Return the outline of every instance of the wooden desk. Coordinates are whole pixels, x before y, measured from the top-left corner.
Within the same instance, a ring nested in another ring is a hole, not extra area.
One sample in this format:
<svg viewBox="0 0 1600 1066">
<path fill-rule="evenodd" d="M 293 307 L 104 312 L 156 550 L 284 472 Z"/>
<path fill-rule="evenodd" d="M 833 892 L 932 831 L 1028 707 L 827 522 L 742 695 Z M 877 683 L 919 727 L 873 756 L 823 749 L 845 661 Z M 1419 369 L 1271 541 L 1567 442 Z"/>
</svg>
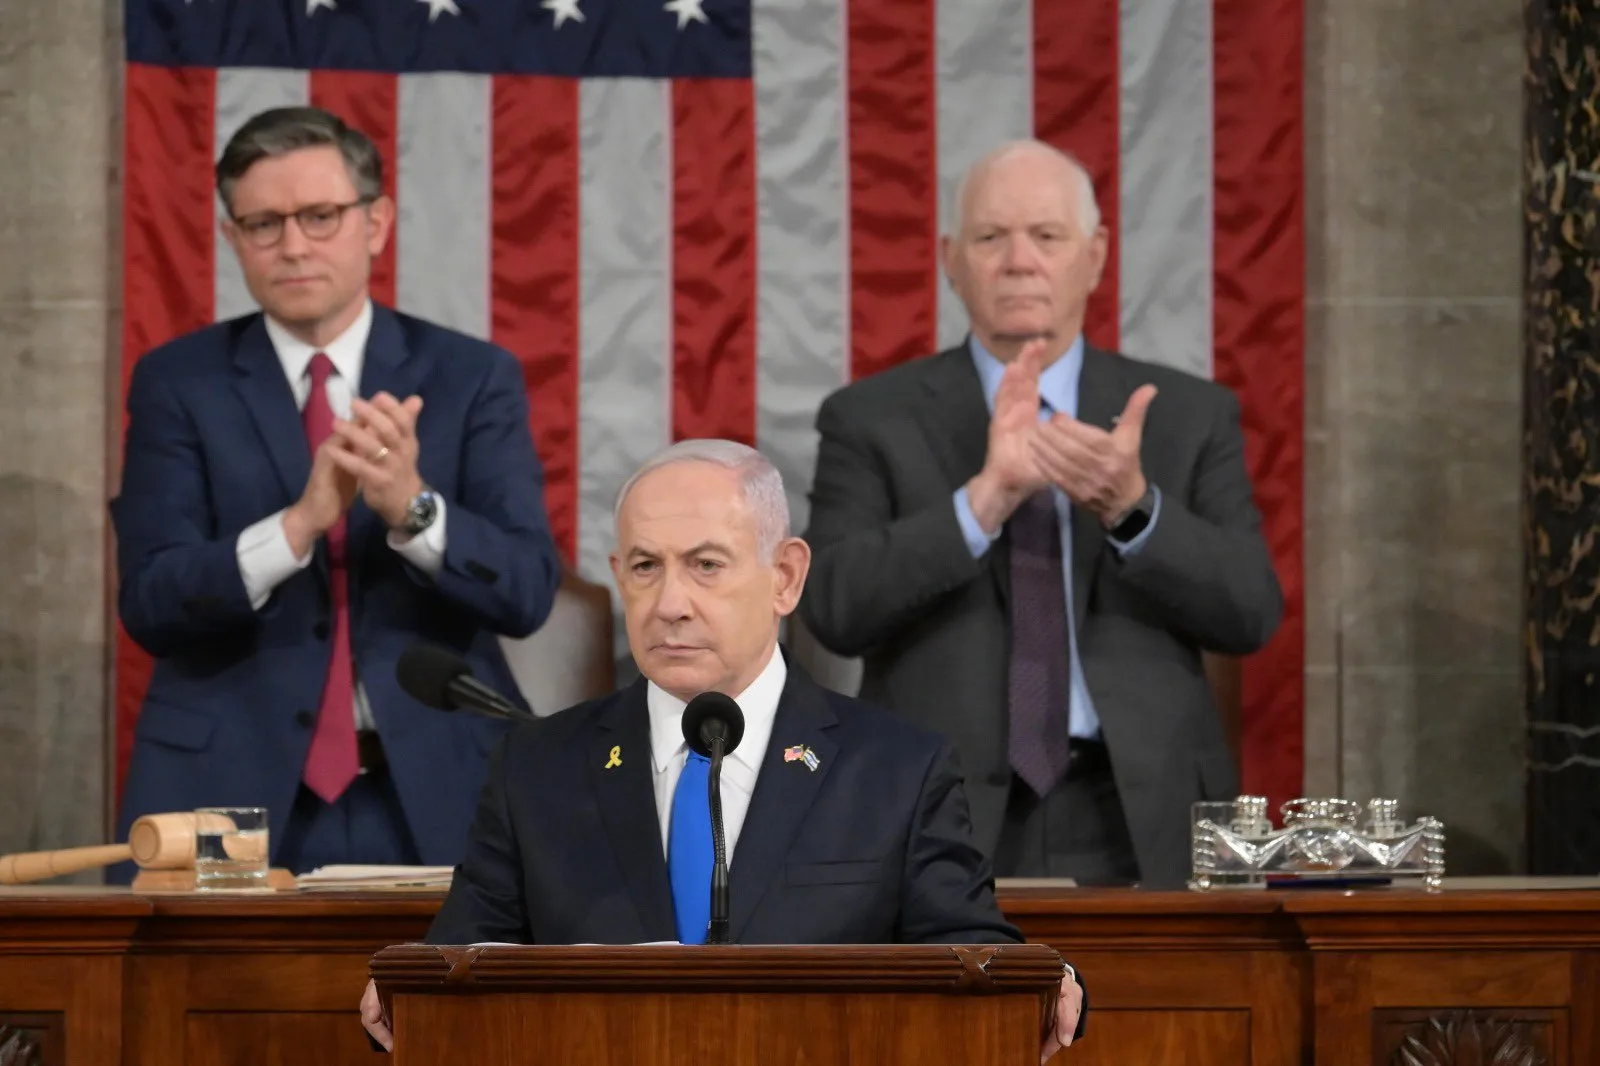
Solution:
<svg viewBox="0 0 1600 1066">
<path fill-rule="evenodd" d="M 1600 890 L 1377 892 L 1348 895 L 1296 892 L 1203 894 L 1007 888 L 1001 905 L 1031 938 L 1056 946 L 1084 971 L 1093 998 L 1089 1038 L 1057 1060 L 1066 1066 L 1413 1066 L 1472 1066 L 1503 1061 L 1521 1066 L 1593 1066 L 1600 1052 Z M 420 938 L 439 902 L 438 894 L 256 896 L 132 895 L 123 890 L 0 890 L 0 1024 L 27 1029 L 46 1066 L 287 1066 L 383 1063 L 369 1049 L 355 1015 L 369 956 L 381 947 Z M 1464 1039 L 1529 1047 L 1533 1057 L 1473 1057 L 1455 1046 Z M 1421 1042 L 1434 1056 L 1401 1054 L 1405 1041 Z"/>
</svg>

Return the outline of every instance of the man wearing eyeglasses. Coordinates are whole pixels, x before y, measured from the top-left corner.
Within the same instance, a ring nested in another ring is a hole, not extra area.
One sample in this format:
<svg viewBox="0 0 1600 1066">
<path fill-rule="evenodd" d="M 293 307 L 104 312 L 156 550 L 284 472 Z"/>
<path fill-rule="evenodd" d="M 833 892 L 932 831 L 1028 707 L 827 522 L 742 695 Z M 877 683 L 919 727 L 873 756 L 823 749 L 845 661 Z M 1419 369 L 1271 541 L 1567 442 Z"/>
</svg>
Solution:
<svg viewBox="0 0 1600 1066">
<path fill-rule="evenodd" d="M 458 859 L 483 779 L 484 754 L 503 729 L 501 722 L 429 711 L 399 690 L 394 671 L 401 652 L 418 639 L 451 646 L 496 690 L 517 692 L 496 637 L 528 635 L 548 617 L 559 581 L 559 563 L 542 503 L 542 472 L 532 443 L 523 375 L 514 357 L 492 345 L 374 304 L 368 292 L 373 263 L 390 238 L 396 207 L 383 193 L 380 156 L 369 138 L 319 108 L 286 108 L 257 114 L 231 138 L 215 168 L 223 231 L 261 312 L 213 325 L 156 348 L 138 362 L 131 380 L 122 486 L 111 507 L 118 543 L 120 619 L 156 662 L 137 725 L 121 810 L 119 840 L 139 815 L 208 806 L 266 806 L 272 864 L 301 872 L 334 862 L 454 864 Z"/>
</svg>

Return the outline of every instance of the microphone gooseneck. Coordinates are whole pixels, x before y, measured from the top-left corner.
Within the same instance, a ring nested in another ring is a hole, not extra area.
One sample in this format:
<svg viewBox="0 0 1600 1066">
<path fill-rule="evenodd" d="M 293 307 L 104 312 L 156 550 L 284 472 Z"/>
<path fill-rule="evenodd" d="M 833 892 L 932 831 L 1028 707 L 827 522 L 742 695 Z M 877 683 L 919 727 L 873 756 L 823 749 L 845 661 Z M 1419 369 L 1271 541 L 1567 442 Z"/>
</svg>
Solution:
<svg viewBox="0 0 1600 1066">
<path fill-rule="evenodd" d="M 729 897 L 725 834 L 720 786 L 720 779 L 724 754 L 724 740 L 719 736 L 713 743 L 708 778 L 709 799 L 713 832 L 714 860 L 711 891 L 712 895 L 707 940 L 708 944 L 729 944 Z"/>
<path fill-rule="evenodd" d="M 706 944 L 730 944 L 728 870 L 720 781 L 723 760 L 726 754 L 736 749 L 744 733 L 744 715 L 732 697 L 716 692 L 707 692 L 695 697 L 684 710 L 683 727 L 685 738 L 693 751 L 709 759 L 708 790 L 713 842 L 713 863 L 709 922 Z"/>
</svg>

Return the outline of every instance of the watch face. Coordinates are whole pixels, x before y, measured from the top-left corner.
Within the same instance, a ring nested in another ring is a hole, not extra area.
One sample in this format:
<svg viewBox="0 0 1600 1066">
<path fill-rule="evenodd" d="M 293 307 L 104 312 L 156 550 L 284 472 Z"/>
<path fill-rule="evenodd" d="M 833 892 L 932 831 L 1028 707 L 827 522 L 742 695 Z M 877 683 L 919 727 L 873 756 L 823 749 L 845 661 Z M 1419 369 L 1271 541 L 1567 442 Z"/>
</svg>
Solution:
<svg viewBox="0 0 1600 1066">
<path fill-rule="evenodd" d="M 1114 534 L 1119 541 L 1126 541 L 1138 536 L 1147 527 L 1150 516 L 1146 511 L 1140 509 L 1135 511 L 1126 518 L 1117 527 Z"/>
<path fill-rule="evenodd" d="M 417 533 L 427 528 L 433 521 L 437 512 L 437 504 L 435 494 L 431 491 L 423 491 L 409 505 L 406 526 L 410 532 Z"/>
<path fill-rule="evenodd" d="M 1135 505 L 1133 510 L 1123 518 L 1112 531 L 1111 535 L 1120 541 L 1126 542 L 1138 536 L 1148 526 L 1153 510 L 1153 493 L 1147 490 L 1146 494 Z"/>
</svg>

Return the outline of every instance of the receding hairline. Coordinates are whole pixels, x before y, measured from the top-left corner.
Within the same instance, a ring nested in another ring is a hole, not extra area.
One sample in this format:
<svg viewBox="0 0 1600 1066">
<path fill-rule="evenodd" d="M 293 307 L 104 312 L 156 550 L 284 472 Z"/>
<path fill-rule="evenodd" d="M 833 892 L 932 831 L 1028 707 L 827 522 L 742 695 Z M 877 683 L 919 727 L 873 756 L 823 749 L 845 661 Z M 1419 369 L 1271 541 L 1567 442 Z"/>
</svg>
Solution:
<svg viewBox="0 0 1600 1066">
<path fill-rule="evenodd" d="M 652 478 L 661 473 L 688 467 L 697 467 L 718 472 L 730 478 L 736 490 L 736 494 L 741 505 L 750 511 L 754 509 L 744 490 L 744 474 L 741 468 L 727 465 L 714 459 L 696 456 L 683 456 L 670 459 L 640 470 L 626 482 L 620 491 L 614 507 L 619 520 L 623 510 L 638 488 Z"/>
<path fill-rule="evenodd" d="M 1092 177 L 1087 167 L 1073 153 L 1037 139 L 1024 139 L 1006 142 L 985 153 L 966 170 L 956 185 L 948 219 L 948 236 L 958 237 L 967 217 L 967 202 L 974 188 L 1000 165 L 1015 157 L 1029 157 L 1045 160 L 1060 166 L 1065 170 L 1067 194 L 1073 208 L 1073 221 L 1086 237 L 1093 235 L 1101 219 Z"/>
<path fill-rule="evenodd" d="M 741 442 L 718 438 L 692 438 L 677 442 L 651 456 L 621 486 L 614 501 L 613 518 L 617 547 L 621 549 L 621 526 L 624 507 L 636 486 L 655 472 L 669 467 L 694 463 L 721 468 L 733 475 L 738 496 L 754 522 L 758 552 L 765 554 L 776 550 L 783 541 L 792 535 L 791 517 L 781 472 L 771 460 L 757 449 Z"/>
</svg>

